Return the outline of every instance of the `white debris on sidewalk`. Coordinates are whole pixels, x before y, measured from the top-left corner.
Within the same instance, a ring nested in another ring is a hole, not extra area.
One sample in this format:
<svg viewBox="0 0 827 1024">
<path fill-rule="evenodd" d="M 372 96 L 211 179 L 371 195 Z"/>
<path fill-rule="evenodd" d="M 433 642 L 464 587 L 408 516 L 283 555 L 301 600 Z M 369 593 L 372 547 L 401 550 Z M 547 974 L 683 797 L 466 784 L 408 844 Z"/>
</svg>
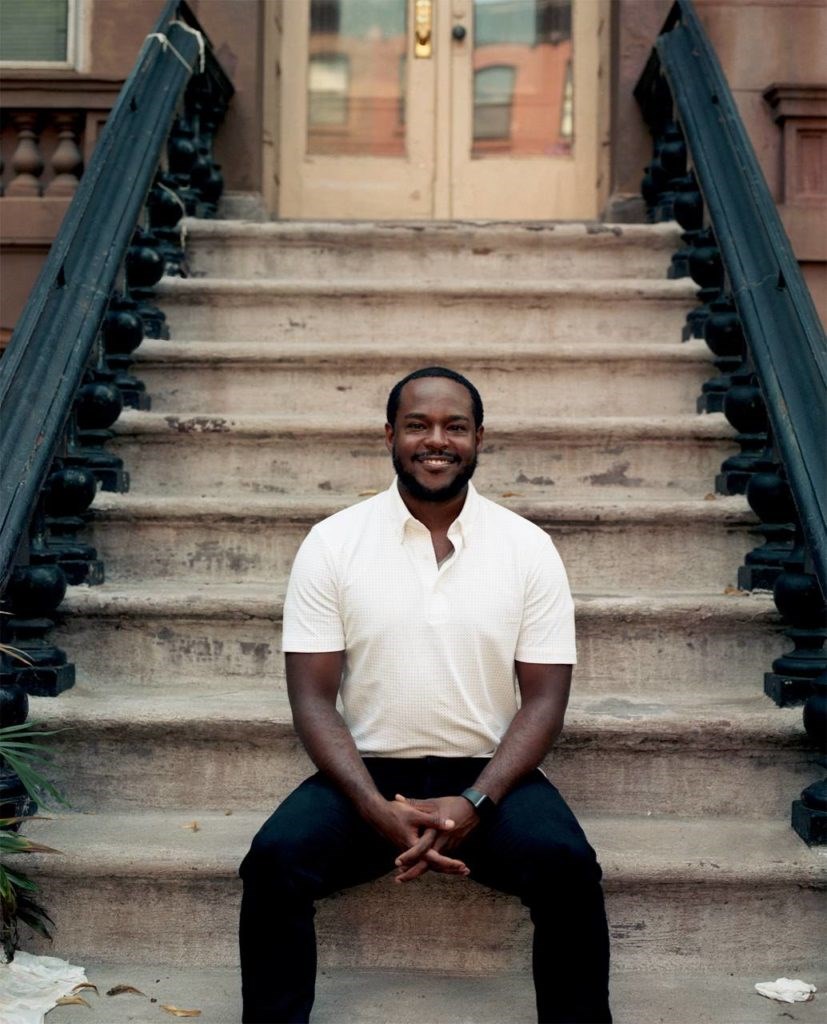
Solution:
<svg viewBox="0 0 827 1024">
<path fill-rule="evenodd" d="M 85 969 L 58 958 L 45 956 L 36 956 L 19 950 L 10 964 L 0 964 L 0 1024 L 44 1024 L 44 1015 L 56 1005 L 59 999 L 68 994 L 78 985 L 87 982 Z"/>
<path fill-rule="evenodd" d="M 816 986 L 797 979 L 790 979 L 782 977 L 773 982 L 756 983 L 755 988 L 758 993 L 768 998 L 789 1003 L 809 1001 L 813 999 L 816 991 Z"/>
</svg>

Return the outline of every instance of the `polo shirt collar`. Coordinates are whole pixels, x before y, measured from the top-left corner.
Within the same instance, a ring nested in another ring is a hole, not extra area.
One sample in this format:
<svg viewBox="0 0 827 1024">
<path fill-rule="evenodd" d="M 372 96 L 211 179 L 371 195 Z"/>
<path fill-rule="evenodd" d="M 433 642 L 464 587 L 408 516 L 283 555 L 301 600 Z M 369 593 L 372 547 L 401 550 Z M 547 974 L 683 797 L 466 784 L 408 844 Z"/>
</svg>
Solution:
<svg viewBox="0 0 827 1024">
<path fill-rule="evenodd" d="M 472 482 L 468 482 L 465 502 L 459 515 L 449 528 L 449 537 L 457 530 L 462 534 L 463 544 L 468 544 L 468 539 L 480 508 L 480 497 Z M 406 526 L 410 523 L 419 523 L 404 503 L 399 492 L 397 478 L 395 478 L 386 492 L 389 502 L 389 509 L 394 520 L 398 526 L 400 544 L 404 542 Z"/>
</svg>

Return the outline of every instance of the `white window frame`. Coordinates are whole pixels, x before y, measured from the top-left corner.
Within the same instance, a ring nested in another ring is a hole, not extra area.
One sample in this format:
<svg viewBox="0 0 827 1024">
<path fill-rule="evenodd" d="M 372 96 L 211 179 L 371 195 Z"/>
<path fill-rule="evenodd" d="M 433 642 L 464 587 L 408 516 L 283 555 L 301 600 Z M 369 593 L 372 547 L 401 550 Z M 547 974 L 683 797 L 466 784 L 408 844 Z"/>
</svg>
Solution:
<svg viewBox="0 0 827 1024">
<path fill-rule="evenodd" d="M 62 61 L 39 61 L 0 60 L 0 67 L 4 70 L 24 69 L 45 70 L 84 70 L 87 63 L 86 28 L 88 21 L 88 5 L 92 0 L 67 0 L 67 32 L 66 59 Z"/>
</svg>

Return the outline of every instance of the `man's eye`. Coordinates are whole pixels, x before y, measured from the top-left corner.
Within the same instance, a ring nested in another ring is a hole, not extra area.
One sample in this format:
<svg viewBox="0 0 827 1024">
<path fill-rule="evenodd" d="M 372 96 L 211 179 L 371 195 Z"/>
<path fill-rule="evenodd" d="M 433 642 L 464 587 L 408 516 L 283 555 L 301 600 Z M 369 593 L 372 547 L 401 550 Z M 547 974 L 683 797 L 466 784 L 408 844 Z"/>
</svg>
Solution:
<svg viewBox="0 0 827 1024">
<path fill-rule="evenodd" d="M 448 427 L 453 432 L 466 433 L 468 428 L 463 424 L 455 424 Z"/>
<path fill-rule="evenodd" d="M 410 423 L 407 427 L 408 430 L 420 430 L 424 428 L 424 425 L 420 423 Z"/>
</svg>

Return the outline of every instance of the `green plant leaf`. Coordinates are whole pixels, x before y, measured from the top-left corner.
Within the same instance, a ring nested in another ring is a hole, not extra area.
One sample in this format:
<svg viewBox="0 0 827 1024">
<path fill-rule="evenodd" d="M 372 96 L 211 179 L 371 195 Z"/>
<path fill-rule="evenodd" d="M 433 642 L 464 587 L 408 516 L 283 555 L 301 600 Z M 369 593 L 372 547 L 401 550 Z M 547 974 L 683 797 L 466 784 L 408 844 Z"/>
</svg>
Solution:
<svg viewBox="0 0 827 1024">
<path fill-rule="evenodd" d="M 53 925 L 50 918 L 44 913 L 41 916 L 34 912 L 18 908 L 17 913 L 17 917 L 26 924 L 34 931 L 47 939 L 51 939 L 51 932 L 48 926 L 44 923 L 44 919 Z"/>
<path fill-rule="evenodd" d="M 34 892 L 38 891 L 39 887 L 32 879 L 25 875 L 16 873 L 5 869 L 5 874 L 10 882 L 19 889 Z"/>
</svg>

